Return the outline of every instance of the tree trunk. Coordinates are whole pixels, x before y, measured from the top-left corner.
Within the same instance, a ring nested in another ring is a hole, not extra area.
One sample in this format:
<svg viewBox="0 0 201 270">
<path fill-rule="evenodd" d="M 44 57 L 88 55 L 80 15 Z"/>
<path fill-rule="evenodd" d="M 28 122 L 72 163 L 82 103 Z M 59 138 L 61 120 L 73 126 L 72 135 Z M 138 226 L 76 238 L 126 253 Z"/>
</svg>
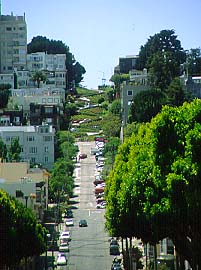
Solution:
<svg viewBox="0 0 201 270">
<path fill-rule="evenodd" d="M 156 245 L 155 243 L 153 247 L 154 249 L 154 270 L 157 270 L 157 252 Z"/>
</svg>

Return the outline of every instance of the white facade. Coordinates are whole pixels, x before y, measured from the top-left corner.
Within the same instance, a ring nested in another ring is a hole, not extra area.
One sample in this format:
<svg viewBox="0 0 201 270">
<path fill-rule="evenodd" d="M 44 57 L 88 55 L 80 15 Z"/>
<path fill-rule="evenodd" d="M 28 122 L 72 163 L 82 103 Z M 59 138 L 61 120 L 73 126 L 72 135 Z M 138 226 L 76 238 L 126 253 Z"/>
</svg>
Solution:
<svg viewBox="0 0 201 270">
<path fill-rule="evenodd" d="M 47 54 L 44 52 L 37 52 L 35 53 L 27 54 L 27 64 L 28 70 L 34 71 L 43 70 L 54 71 L 58 71 L 58 70 L 62 71 L 66 70 L 65 62 L 66 60 L 66 55 L 64 54 Z"/>
<path fill-rule="evenodd" d="M 43 88 L 28 88 L 14 89 L 10 89 L 11 91 L 11 95 L 12 97 L 17 96 L 22 96 L 20 97 L 28 96 L 32 96 L 49 95 L 59 95 L 62 102 L 65 101 L 65 90 L 62 88 L 49 87 L 45 87 Z"/>
<path fill-rule="evenodd" d="M 9 147 L 11 144 L 13 138 L 19 138 L 19 142 L 21 146 L 21 157 L 23 161 L 29 161 L 32 163 L 39 163 L 48 169 L 52 168 L 54 161 L 54 142 L 55 130 L 50 126 L 47 125 L 43 126 L 16 126 L 0 127 L 0 136 L 5 144 Z"/>
</svg>

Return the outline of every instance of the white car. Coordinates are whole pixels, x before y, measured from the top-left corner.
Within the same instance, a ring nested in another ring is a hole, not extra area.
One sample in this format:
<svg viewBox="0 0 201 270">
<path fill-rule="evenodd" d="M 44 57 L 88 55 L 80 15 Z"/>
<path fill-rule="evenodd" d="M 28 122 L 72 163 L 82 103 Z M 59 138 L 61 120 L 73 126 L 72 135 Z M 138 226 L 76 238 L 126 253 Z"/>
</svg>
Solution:
<svg viewBox="0 0 201 270">
<path fill-rule="evenodd" d="M 57 263 L 56 261 L 57 265 L 58 266 L 67 265 L 67 259 L 65 254 L 61 253 L 59 253 L 57 259 Z"/>
<path fill-rule="evenodd" d="M 67 218 L 65 222 L 66 226 L 74 226 L 74 224 L 73 219 L 68 218 L 68 220 Z"/>
<path fill-rule="evenodd" d="M 60 242 L 64 240 L 65 242 L 65 240 L 70 241 L 71 240 L 71 236 L 69 231 L 65 231 L 63 232 L 62 232 L 59 238 Z"/>
<path fill-rule="evenodd" d="M 69 246 L 68 242 L 64 242 L 60 243 L 59 247 L 59 251 L 62 252 L 69 252 Z"/>
</svg>

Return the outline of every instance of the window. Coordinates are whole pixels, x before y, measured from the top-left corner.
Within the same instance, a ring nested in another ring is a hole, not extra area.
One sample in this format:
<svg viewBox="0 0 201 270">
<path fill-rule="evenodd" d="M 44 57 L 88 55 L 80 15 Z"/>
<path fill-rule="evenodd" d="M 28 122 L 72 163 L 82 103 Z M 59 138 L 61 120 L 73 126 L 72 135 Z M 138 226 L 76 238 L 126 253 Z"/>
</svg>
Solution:
<svg viewBox="0 0 201 270">
<path fill-rule="evenodd" d="M 48 163 L 48 158 L 49 157 L 45 156 L 45 163 Z"/>
<path fill-rule="evenodd" d="M 35 157 L 32 157 L 31 160 L 32 163 L 35 163 L 36 161 Z"/>
<path fill-rule="evenodd" d="M 6 27 L 7 32 L 8 31 L 12 31 L 12 28 L 10 27 Z"/>
<path fill-rule="evenodd" d="M 48 146 L 45 146 L 44 150 L 47 154 L 48 150 Z"/>
<path fill-rule="evenodd" d="M 27 141 L 31 141 L 29 142 L 34 141 L 34 137 L 32 136 L 28 136 L 27 139 Z"/>
<path fill-rule="evenodd" d="M 37 152 L 37 147 L 29 147 L 29 153 L 32 154 L 36 154 Z"/>
<path fill-rule="evenodd" d="M 132 90 L 128 90 L 127 93 L 128 96 L 132 96 L 133 94 Z"/>
<path fill-rule="evenodd" d="M 6 137 L 6 142 L 10 142 L 11 138 L 10 137 Z"/>
<path fill-rule="evenodd" d="M 52 141 L 52 137 L 50 136 L 43 136 L 43 141 L 48 142 L 48 141 Z"/>
</svg>

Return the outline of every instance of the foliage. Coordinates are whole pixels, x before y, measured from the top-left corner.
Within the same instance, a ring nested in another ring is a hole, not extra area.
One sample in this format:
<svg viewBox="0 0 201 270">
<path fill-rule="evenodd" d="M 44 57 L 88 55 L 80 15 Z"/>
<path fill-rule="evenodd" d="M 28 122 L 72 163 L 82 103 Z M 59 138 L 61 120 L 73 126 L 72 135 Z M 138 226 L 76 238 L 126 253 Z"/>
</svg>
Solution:
<svg viewBox="0 0 201 270">
<path fill-rule="evenodd" d="M 180 65 L 184 63 L 186 58 L 186 54 L 181 45 L 180 41 L 178 40 L 174 30 L 163 30 L 158 33 L 150 37 L 144 46 L 141 46 L 140 52 L 136 64 L 136 68 L 141 70 L 146 67 L 151 76 L 151 81 L 154 86 L 158 87 L 162 90 L 165 90 L 173 79 L 179 76 L 181 72 Z"/>
<path fill-rule="evenodd" d="M 20 155 L 21 153 L 21 147 L 19 143 L 19 138 L 13 138 L 11 142 L 11 145 L 8 150 L 8 157 L 10 162 L 14 161 L 19 162 L 21 159 Z"/>
<path fill-rule="evenodd" d="M 76 85 L 80 83 L 83 78 L 83 74 L 85 74 L 85 69 L 80 63 L 75 60 L 74 55 L 70 52 L 69 47 L 62 42 L 63 41 L 49 40 L 48 38 L 40 36 L 36 36 L 32 40 L 28 45 L 27 50 L 28 48 L 28 53 L 41 52 L 45 52 L 49 54 L 66 54 L 66 68 L 68 72 L 67 75 L 67 87 L 68 89 L 72 88 L 74 84 Z"/>
<path fill-rule="evenodd" d="M 129 74 L 121 74 L 115 73 L 110 79 L 110 81 L 114 83 L 114 89 L 115 95 L 118 99 L 120 95 L 120 86 L 123 81 L 129 81 L 130 77 L 129 78 Z"/>
<path fill-rule="evenodd" d="M 104 116 L 104 117 L 100 122 L 100 124 L 104 133 L 106 137 L 118 137 L 120 133 L 121 123 L 119 116 L 115 115 L 111 113 L 107 114 L 109 115 Z"/>
<path fill-rule="evenodd" d="M 153 90 L 149 90 L 143 91 L 139 93 L 134 96 L 132 104 L 130 108 L 129 123 L 134 122 L 149 122 L 157 113 L 161 111 L 162 107 L 165 103 L 166 101 L 166 97 L 164 93 L 163 93 L 159 90 L 151 89 Z"/>
<path fill-rule="evenodd" d="M 186 74 L 192 76 L 200 76 L 201 74 L 201 49 L 199 48 L 195 48 L 197 49 L 191 49 L 187 54 L 186 64 L 185 71 L 186 69 Z"/>
<path fill-rule="evenodd" d="M 183 86 L 179 78 L 174 78 L 168 87 L 167 92 L 167 103 L 173 106 L 180 106 L 186 101 L 190 100 L 190 97 L 188 97 L 184 90 Z"/>
<path fill-rule="evenodd" d="M 2 162 L 7 159 L 7 148 L 6 143 L 5 145 L 2 139 L 3 138 L 0 138 L 0 157 Z"/>
<path fill-rule="evenodd" d="M 49 197 L 53 200 L 57 202 L 66 200 L 67 199 L 73 195 L 74 181 L 73 174 L 75 167 L 73 160 L 76 156 L 78 150 L 75 144 L 74 145 L 75 139 L 74 137 L 70 132 L 66 131 L 61 131 L 57 133 L 58 154 L 58 158 L 59 157 L 54 164 L 51 174 L 49 184 Z"/>
<path fill-rule="evenodd" d="M 0 108 L 3 109 L 1 108 L 6 108 L 8 103 L 9 98 L 11 95 L 11 91 L 9 90 L 11 87 L 11 85 L 9 84 L 0 84 Z"/>
<path fill-rule="evenodd" d="M 109 110 L 112 114 L 117 115 L 120 117 L 121 117 L 121 103 L 120 99 L 116 99 L 110 104 L 109 109 Z"/>
<path fill-rule="evenodd" d="M 31 256 L 39 255 L 44 252 L 46 247 L 45 240 L 45 235 L 46 231 L 41 225 L 37 223 L 35 218 L 31 209 L 27 208 L 15 199 L 10 197 L 4 190 L 0 190 L 0 221 L 1 219 L 0 228 L 0 267 L 2 270 L 6 266 L 13 266 L 18 264 L 23 258 Z"/>
<path fill-rule="evenodd" d="M 106 192 L 107 207 L 106 208 L 106 227 L 111 234 L 123 236 L 134 236 L 141 239 L 144 243 L 148 243 L 154 244 L 168 236 L 173 242 L 177 251 L 184 259 L 188 260 L 193 269 L 201 265 L 200 256 L 201 251 L 199 243 L 201 239 L 200 229 L 201 225 L 201 200 L 200 196 L 201 188 L 201 161 L 200 157 L 201 143 L 201 100 L 195 100 L 190 103 L 185 103 L 180 107 L 173 107 L 165 106 L 159 114 L 153 118 L 151 122 L 140 126 L 136 135 L 136 132 L 120 146 L 115 159 L 114 168 L 107 179 Z"/>
<path fill-rule="evenodd" d="M 33 74 L 32 79 L 33 81 L 37 83 L 37 88 L 41 87 L 40 86 L 40 83 L 43 82 L 43 83 L 47 81 L 47 78 L 44 72 L 42 71 L 37 71 Z"/>
</svg>

